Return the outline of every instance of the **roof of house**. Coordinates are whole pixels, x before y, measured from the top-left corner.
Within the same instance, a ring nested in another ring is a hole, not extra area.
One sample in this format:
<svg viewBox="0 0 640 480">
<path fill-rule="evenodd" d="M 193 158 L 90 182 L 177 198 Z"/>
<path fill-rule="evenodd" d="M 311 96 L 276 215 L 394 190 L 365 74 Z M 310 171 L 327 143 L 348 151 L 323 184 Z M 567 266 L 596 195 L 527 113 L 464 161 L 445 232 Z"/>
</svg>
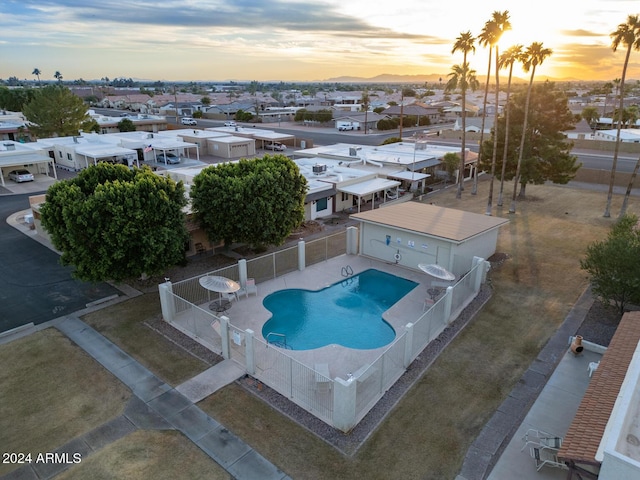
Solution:
<svg viewBox="0 0 640 480">
<path fill-rule="evenodd" d="M 465 211 L 416 202 L 403 203 L 352 215 L 352 218 L 368 223 L 373 223 L 411 231 L 456 242 L 463 242 L 476 236 L 494 229 L 508 222 L 508 219 L 492 216 L 483 215 Z"/>
<path fill-rule="evenodd" d="M 640 340 L 640 312 L 627 312 L 623 316 L 616 331 L 591 380 L 572 423 L 563 441 L 559 454 L 560 458 L 578 463 L 597 464 L 596 455 L 610 417 L 619 394 L 630 363 Z"/>
</svg>

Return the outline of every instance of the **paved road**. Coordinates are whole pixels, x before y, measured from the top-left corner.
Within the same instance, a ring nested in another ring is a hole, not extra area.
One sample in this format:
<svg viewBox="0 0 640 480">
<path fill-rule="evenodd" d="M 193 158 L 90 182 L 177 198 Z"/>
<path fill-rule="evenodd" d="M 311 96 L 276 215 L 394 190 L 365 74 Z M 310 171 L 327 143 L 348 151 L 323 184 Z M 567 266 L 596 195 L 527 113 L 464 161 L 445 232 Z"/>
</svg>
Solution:
<svg viewBox="0 0 640 480">
<path fill-rule="evenodd" d="M 59 255 L 7 224 L 6 218 L 16 212 L 29 208 L 28 195 L 0 196 L 0 332 L 31 322 L 38 324 L 85 308 L 87 303 L 120 293 L 117 289 L 105 283 L 94 284 L 75 280 L 71 277 L 72 268 L 60 266 Z"/>
</svg>

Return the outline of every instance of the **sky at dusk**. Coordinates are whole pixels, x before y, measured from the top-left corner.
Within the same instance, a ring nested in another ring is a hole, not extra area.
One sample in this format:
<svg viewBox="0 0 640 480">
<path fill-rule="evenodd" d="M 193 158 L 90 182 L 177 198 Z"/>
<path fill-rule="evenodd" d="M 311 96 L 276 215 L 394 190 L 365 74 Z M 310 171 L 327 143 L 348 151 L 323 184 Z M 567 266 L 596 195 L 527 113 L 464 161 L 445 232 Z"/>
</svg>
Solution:
<svg viewBox="0 0 640 480">
<path fill-rule="evenodd" d="M 591 80 L 611 80 L 620 76 L 625 53 L 624 47 L 613 53 L 609 34 L 631 14 L 640 14 L 639 0 L 540 0 L 533 2 L 458 0 L 454 1 L 404 0 L 399 2 L 375 0 L 325 0 L 303 1 L 273 0 L 0 0 L 0 78 L 34 79 L 33 68 L 40 68 L 42 80 L 53 80 L 54 71 L 61 72 L 65 80 L 112 78 L 120 77 L 169 81 L 250 81 L 319 81 L 342 76 L 372 77 L 382 74 L 412 75 L 431 74 L 446 75 L 454 64 L 462 63 L 462 55 L 450 53 L 455 39 L 464 30 L 477 35 L 494 11 L 509 10 L 513 30 L 504 35 L 500 45 L 502 50 L 516 43 L 527 45 L 536 40 L 554 52 L 536 72 L 537 76 Z M 468 59 L 479 75 L 485 75 L 488 57 L 486 49 L 478 46 L 475 54 Z M 640 80 L 640 51 L 631 55 L 627 78 Z"/>
</svg>

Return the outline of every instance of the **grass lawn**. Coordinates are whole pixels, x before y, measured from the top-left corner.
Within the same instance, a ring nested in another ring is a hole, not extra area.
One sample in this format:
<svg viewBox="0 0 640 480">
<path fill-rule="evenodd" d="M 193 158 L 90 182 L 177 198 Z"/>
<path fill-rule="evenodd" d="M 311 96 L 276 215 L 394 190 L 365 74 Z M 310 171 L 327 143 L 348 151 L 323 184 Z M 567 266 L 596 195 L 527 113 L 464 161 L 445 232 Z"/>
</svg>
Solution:
<svg viewBox="0 0 640 480">
<path fill-rule="evenodd" d="M 83 316 L 82 320 L 130 354 L 164 381 L 173 386 L 177 385 L 207 369 L 208 365 L 185 351 L 142 323 L 160 314 L 160 303 L 158 293 L 155 292 L 136 297 L 108 308 L 99 310 Z"/>
<path fill-rule="evenodd" d="M 588 243 L 605 236 L 615 218 L 602 218 L 607 193 L 572 189 L 556 186 L 528 186 L 528 200 L 518 202 L 516 215 L 508 215 L 508 201 L 504 210 L 494 210 L 494 214 L 512 220 L 500 230 L 497 251 L 508 254 L 510 258 L 489 274 L 494 291 L 492 298 L 475 320 L 457 337 L 423 377 L 395 408 L 380 427 L 353 457 L 345 457 L 290 420 L 274 412 L 237 386 L 231 385 L 200 403 L 202 408 L 245 440 L 293 478 L 316 479 L 334 478 L 347 479 L 375 478 L 430 479 L 455 478 L 468 448 L 487 421 L 558 326 L 587 285 L 586 275 L 579 269 L 579 261 Z M 470 185 L 458 201 L 452 188 L 426 200 L 444 206 L 485 214 L 488 182 L 480 182 L 478 196 L 470 196 Z M 629 212 L 640 214 L 637 198 L 631 198 Z M 617 212 L 622 198 L 615 197 L 612 212 Z"/>
<path fill-rule="evenodd" d="M 140 479 L 173 480 L 177 478 L 196 480 L 230 480 L 230 475 L 190 441 L 180 433 L 175 431 L 136 431 L 85 458 L 78 464 L 56 477 L 56 480 L 88 479 L 97 480 L 126 479 Z"/>
<path fill-rule="evenodd" d="M 55 329 L 46 329 L 0 347 L 0 452 L 24 453 L 31 452 L 34 458 L 39 453 L 49 452 L 82 434 L 121 414 L 130 395 L 129 390 L 83 351 Z M 5 474 L 19 466 L 0 463 L 0 475 Z"/>
</svg>

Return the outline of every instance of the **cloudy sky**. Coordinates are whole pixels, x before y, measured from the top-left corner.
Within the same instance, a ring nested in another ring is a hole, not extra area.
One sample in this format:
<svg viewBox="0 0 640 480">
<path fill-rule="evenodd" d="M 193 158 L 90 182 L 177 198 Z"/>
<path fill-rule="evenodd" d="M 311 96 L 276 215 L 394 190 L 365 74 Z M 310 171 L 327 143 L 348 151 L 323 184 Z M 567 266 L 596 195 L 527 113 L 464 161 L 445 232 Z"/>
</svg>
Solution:
<svg viewBox="0 0 640 480">
<path fill-rule="evenodd" d="M 563 78 L 610 80 L 620 76 L 625 51 L 612 52 L 609 34 L 631 14 L 640 14 L 639 0 L 540 0 L 533 2 L 458 0 L 453 1 L 413 0 L 392 1 L 368 0 L 0 0 L 0 78 L 15 77 L 33 79 L 32 70 L 39 67 L 42 79 L 53 79 L 54 71 L 60 71 L 65 80 L 125 77 L 159 80 L 259 80 L 312 81 L 344 76 L 372 77 L 382 74 L 447 74 L 453 64 L 461 63 L 461 54 L 451 55 L 452 44 L 460 33 L 469 30 L 476 36 L 493 11 L 509 10 L 513 30 L 504 36 L 501 45 L 503 49 L 515 43 L 527 45 L 534 41 L 542 42 L 555 53 L 536 71 L 541 75 Z M 486 71 L 487 57 L 485 49 L 479 47 L 470 62 L 480 75 Z M 628 78 L 640 78 L 640 51 L 631 56 Z"/>
</svg>

